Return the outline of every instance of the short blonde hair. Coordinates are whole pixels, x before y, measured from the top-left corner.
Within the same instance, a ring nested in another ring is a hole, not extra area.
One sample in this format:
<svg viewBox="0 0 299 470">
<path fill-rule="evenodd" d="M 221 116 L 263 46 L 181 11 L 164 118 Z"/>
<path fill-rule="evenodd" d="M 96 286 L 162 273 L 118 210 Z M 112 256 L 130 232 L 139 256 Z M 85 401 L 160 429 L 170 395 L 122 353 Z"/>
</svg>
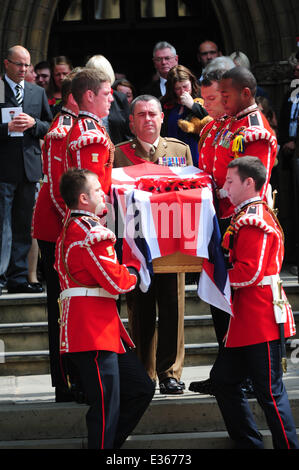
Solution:
<svg viewBox="0 0 299 470">
<path fill-rule="evenodd" d="M 86 64 L 86 67 L 89 68 L 100 70 L 104 72 L 108 75 L 109 75 L 111 83 L 112 85 L 115 81 L 115 75 L 112 66 L 108 60 L 102 55 L 95 55 L 90 58 Z"/>
</svg>

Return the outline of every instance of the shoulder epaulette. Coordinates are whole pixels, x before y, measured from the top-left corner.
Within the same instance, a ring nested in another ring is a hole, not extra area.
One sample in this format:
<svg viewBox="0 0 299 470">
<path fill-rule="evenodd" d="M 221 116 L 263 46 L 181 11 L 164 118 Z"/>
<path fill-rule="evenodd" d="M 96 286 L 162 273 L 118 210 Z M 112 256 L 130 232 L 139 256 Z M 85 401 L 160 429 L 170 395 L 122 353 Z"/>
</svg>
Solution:
<svg viewBox="0 0 299 470">
<path fill-rule="evenodd" d="M 121 142 L 115 145 L 115 149 L 124 145 L 131 144 L 129 143 L 133 142 L 133 139 L 129 139 L 131 140 Z"/>
<path fill-rule="evenodd" d="M 173 137 L 164 137 L 164 140 L 168 142 L 172 142 L 175 143 L 180 144 L 187 147 L 189 145 L 184 142 L 180 140 Z"/>
<path fill-rule="evenodd" d="M 75 151 L 92 144 L 101 144 L 107 147 L 109 147 L 109 143 L 106 136 L 98 129 L 94 130 L 91 130 L 83 132 L 76 141 L 72 141 L 69 146 L 70 150 Z"/>
<path fill-rule="evenodd" d="M 252 204 L 246 208 L 234 222 L 234 229 L 237 233 L 242 227 L 249 226 L 255 227 L 260 229 L 266 233 L 271 233 L 275 232 L 275 228 L 270 225 L 267 222 L 262 216 L 260 212 L 263 211 L 263 205 L 259 204 Z"/>
<path fill-rule="evenodd" d="M 80 219 L 83 221 L 89 226 L 89 231 L 85 238 L 83 242 L 83 247 L 88 247 L 96 244 L 102 241 L 109 240 L 114 244 L 116 240 L 115 234 L 109 229 L 96 220 L 91 217 L 85 216 Z"/>
<path fill-rule="evenodd" d="M 252 126 L 247 128 L 241 129 L 238 135 L 234 138 L 232 146 L 232 151 L 235 155 L 235 157 L 239 157 L 239 153 L 244 153 L 246 144 L 255 142 L 260 141 L 265 141 L 269 143 L 271 147 L 275 150 L 277 147 L 277 141 L 276 136 L 269 131 L 265 128 L 261 126 Z"/>
<path fill-rule="evenodd" d="M 275 135 L 265 128 L 260 126 L 252 126 L 248 128 L 247 127 L 243 134 L 245 143 L 255 142 L 256 141 L 260 140 L 264 140 L 269 142 L 271 146 L 276 146 L 277 144 L 277 140 Z"/>
<path fill-rule="evenodd" d="M 48 139 L 52 139 L 57 140 L 62 139 L 66 137 L 70 129 L 70 127 L 60 126 L 58 127 L 57 127 L 47 133 L 45 138 Z"/>
<path fill-rule="evenodd" d="M 63 115 L 62 124 L 65 126 L 71 126 L 73 121 L 73 118 L 69 115 Z"/>
<path fill-rule="evenodd" d="M 257 113 L 251 113 L 249 116 L 249 120 L 250 126 L 258 126 L 260 125 L 260 121 Z"/>
<path fill-rule="evenodd" d="M 97 129 L 96 122 L 95 124 L 94 120 L 90 119 L 85 119 L 84 122 L 85 126 L 87 130 L 93 130 Z"/>
</svg>

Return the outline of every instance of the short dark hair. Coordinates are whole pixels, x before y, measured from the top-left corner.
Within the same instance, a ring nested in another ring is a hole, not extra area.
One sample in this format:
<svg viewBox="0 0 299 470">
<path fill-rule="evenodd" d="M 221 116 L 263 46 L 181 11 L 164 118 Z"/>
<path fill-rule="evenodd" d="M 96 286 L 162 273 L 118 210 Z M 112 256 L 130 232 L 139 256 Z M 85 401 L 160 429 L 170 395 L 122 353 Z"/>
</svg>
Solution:
<svg viewBox="0 0 299 470">
<path fill-rule="evenodd" d="M 75 99 L 79 105 L 82 103 L 82 98 L 84 94 L 87 90 L 91 90 L 97 95 L 99 90 L 104 82 L 110 82 L 110 77 L 104 72 L 100 70 L 88 68 L 84 68 L 81 72 L 77 73 L 75 77 L 73 78 L 72 83 L 71 91 Z"/>
<path fill-rule="evenodd" d="M 254 76 L 251 71 L 244 67 L 237 66 L 229 70 L 223 75 L 222 79 L 231 79 L 232 81 L 233 87 L 241 91 L 241 90 L 245 88 L 249 88 L 253 97 L 255 97 L 257 88 L 257 82 Z"/>
<path fill-rule="evenodd" d="M 45 61 L 40 61 L 42 62 L 37 63 L 34 68 L 35 70 L 35 71 L 43 69 L 47 69 L 51 70 L 51 67 L 49 62 Z"/>
<path fill-rule="evenodd" d="M 230 162 L 227 168 L 237 168 L 241 181 L 246 181 L 244 180 L 248 178 L 252 178 L 255 182 L 255 187 L 257 191 L 261 190 L 266 181 L 267 173 L 265 167 L 259 158 L 251 156 L 246 156 L 244 157 L 237 158 Z"/>
<path fill-rule="evenodd" d="M 61 195 L 68 208 L 73 209 L 77 208 L 78 203 L 79 195 L 84 192 L 88 194 L 87 181 L 87 175 L 93 175 L 97 176 L 95 173 L 87 169 L 71 168 L 65 172 L 62 176 L 60 180 L 60 187 L 59 185 Z"/>
<path fill-rule="evenodd" d="M 63 79 L 61 88 L 62 104 L 65 105 L 66 105 L 68 97 L 71 92 L 72 82 L 77 73 L 78 73 L 83 70 L 82 69 L 81 67 L 76 67 L 78 68 L 72 69 L 72 71 Z"/>
<path fill-rule="evenodd" d="M 220 70 L 216 70 L 209 73 L 203 75 L 203 79 L 201 81 L 201 86 L 208 87 L 212 86 L 213 82 L 220 82 L 225 72 L 226 71 Z"/>
<path fill-rule="evenodd" d="M 154 101 L 157 103 L 158 107 L 162 114 L 162 106 L 160 100 L 156 97 L 151 95 L 145 94 L 137 97 L 133 100 L 130 106 L 130 114 L 133 115 L 134 113 L 135 105 L 139 102 L 145 102 Z"/>
</svg>

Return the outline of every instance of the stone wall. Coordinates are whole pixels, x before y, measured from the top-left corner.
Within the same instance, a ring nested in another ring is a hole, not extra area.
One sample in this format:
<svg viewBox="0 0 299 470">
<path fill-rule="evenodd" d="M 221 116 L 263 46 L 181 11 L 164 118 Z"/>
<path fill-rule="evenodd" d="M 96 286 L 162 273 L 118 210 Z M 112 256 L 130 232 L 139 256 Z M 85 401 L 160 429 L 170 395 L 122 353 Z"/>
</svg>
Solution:
<svg viewBox="0 0 299 470">
<path fill-rule="evenodd" d="M 279 102 L 290 77 L 290 69 L 287 59 L 296 49 L 295 37 L 299 35 L 299 0 L 211 0 L 218 18 L 227 51 L 240 50 L 249 56 L 253 64 L 253 70 L 260 84 L 268 90 L 275 102 Z M 0 0 L 0 47 L 2 63 L 7 48 L 16 44 L 22 44 L 31 52 L 32 62 L 35 63 L 47 57 L 49 37 L 53 17 L 59 0 Z"/>
</svg>

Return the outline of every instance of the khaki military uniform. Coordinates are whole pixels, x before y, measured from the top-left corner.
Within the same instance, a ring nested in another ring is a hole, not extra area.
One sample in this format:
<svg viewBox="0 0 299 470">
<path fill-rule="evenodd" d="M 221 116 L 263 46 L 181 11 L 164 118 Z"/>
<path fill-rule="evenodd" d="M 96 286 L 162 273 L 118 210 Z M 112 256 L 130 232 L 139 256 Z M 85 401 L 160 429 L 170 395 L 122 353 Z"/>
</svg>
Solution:
<svg viewBox="0 0 299 470">
<path fill-rule="evenodd" d="M 151 379 L 155 380 L 157 376 L 160 381 L 173 377 L 180 382 L 184 360 L 184 315 L 179 313 L 177 290 L 177 274 L 154 274 L 148 292 L 144 293 L 137 289 L 130 293 L 126 294 L 130 334 L 136 346 L 136 350 Z M 114 167 L 122 167 L 149 162 L 164 164 L 179 161 L 183 167 L 192 165 L 192 158 L 189 146 L 174 138 L 160 138 L 157 148 L 149 156 L 137 139 L 117 145 L 115 149 Z M 156 331 L 156 307 L 158 307 L 158 327 Z"/>
<path fill-rule="evenodd" d="M 124 167 L 135 164 L 147 162 L 158 163 L 162 162 L 164 158 L 170 157 L 179 159 L 184 158 L 187 166 L 193 165 L 191 153 L 190 149 L 188 145 L 174 138 L 164 138 L 160 137 L 158 145 L 154 153 L 150 155 L 146 152 L 140 142 L 136 139 L 117 145 L 115 150 L 114 167 Z"/>
</svg>

